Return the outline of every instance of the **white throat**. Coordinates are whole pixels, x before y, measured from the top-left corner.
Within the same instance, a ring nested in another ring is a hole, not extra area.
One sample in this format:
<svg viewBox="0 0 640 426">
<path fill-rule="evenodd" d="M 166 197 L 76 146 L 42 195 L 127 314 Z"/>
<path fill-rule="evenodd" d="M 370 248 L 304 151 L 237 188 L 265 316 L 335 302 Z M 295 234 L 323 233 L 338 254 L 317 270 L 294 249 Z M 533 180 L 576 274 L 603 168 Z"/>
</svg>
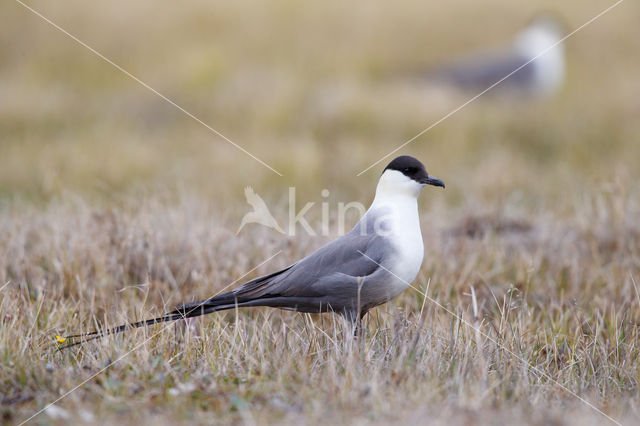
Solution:
<svg viewBox="0 0 640 426">
<path fill-rule="evenodd" d="M 386 170 L 380 178 L 376 189 L 376 193 L 374 203 L 379 202 L 391 202 L 405 197 L 410 198 L 416 201 L 422 189 L 423 185 L 409 178 L 400 172 L 395 170 Z"/>
<path fill-rule="evenodd" d="M 391 265 L 392 272 L 401 279 L 398 283 L 398 289 L 407 287 L 404 282 L 410 282 L 414 280 L 422 264 L 424 253 L 424 248 L 421 231 L 417 200 L 423 185 L 409 178 L 400 172 L 393 170 L 386 170 L 381 177 L 377 186 L 375 198 L 366 215 L 368 220 L 374 221 L 374 228 L 376 227 L 375 223 L 383 216 L 385 225 L 382 230 L 383 234 L 394 247 L 397 253 Z"/>
</svg>

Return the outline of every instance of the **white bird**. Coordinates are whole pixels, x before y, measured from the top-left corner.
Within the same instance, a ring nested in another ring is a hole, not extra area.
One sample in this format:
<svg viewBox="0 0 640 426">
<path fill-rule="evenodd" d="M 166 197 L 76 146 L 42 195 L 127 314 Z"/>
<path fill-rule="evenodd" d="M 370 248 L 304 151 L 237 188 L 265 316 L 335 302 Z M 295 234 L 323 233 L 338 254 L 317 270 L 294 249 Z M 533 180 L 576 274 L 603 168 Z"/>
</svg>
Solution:
<svg viewBox="0 0 640 426">
<path fill-rule="evenodd" d="M 479 92 L 488 88 L 516 70 L 518 70 L 499 84 L 492 90 L 502 93 L 510 93 L 530 95 L 549 95 L 557 91 L 562 85 L 565 79 L 565 53 L 563 43 L 560 43 L 563 27 L 558 20 L 549 15 L 544 15 L 536 18 L 525 28 L 504 48 L 476 52 L 426 73 L 427 78 L 432 82 L 456 87 L 463 90 Z"/>
<path fill-rule="evenodd" d="M 68 347 L 109 334 L 119 333 L 127 329 L 198 316 L 224 310 L 244 307 L 265 306 L 312 313 L 334 312 L 343 316 L 354 323 L 357 331 L 363 316 L 372 308 L 387 302 L 402 293 L 416 277 L 422 264 L 424 252 L 418 209 L 417 199 L 423 188 L 428 185 L 444 187 L 443 181 L 429 175 L 421 162 L 411 156 L 402 156 L 393 160 L 384 170 L 379 180 L 374 199 L 369 209 L 351 231 L 284 269 L 254 279 L 229 292 L 207 299 L 178 306 L 161 317 L 119 326 L 111 329 L 66 337 L 70 339 L 79 337 L 83 340 L 66 345 Z"/>
</svg>

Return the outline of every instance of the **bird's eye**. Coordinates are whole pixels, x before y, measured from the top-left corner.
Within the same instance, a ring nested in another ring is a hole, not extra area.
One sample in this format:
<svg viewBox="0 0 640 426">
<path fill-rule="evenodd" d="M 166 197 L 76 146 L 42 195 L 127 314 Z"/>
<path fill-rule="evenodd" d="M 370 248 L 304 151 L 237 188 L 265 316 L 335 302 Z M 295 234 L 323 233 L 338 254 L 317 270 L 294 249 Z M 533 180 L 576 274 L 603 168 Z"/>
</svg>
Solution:
<svg viewBox="0 0 640 426">
<path fill-rule="evenodd" d="M 406 173 L 412 173 L 416 171 L 416 169 L 412 167 L 407 167 L 402 170 Z"/>
</svg>

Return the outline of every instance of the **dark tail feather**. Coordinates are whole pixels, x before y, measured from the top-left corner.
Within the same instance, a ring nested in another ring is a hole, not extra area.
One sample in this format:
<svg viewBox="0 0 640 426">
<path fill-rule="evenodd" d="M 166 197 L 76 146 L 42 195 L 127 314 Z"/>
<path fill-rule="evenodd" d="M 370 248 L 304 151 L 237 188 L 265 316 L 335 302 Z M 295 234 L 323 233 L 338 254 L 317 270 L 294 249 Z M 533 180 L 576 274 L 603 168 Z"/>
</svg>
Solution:
<svg viewBox="0 0 640 426">
<path fill-rule="evenodd" d="M 66 349 L 89 341 L 98 339 L 108 335 L 117 334 L 125 331 L 129 329 L 144 327 L 152 325 L 177 320 L 185 317 L 184 316 L 167 314 L 167 315 L 160 317 L 128 324 L 124 324 L 107 330 L 97 331 L 93 331 L 88 333 L 65 336 L 65 339 L 74 339 L 78 338 L 82 339 L 58 348 L 61 350 Z"/>
<path fill-rule="evenodd" d="M 86 333 L 64 336 L 65 339 L 81 339 L 61 347 L 57 350 L 62 350 L 110 335 L 120 333 L 130 329 L 144 327 L 166 322 L 175 321 L 181 319 L 196 317 L 216 311 L 216 306 L 210 306 L 210 300 L 200 301 L 177 307 L 172 311 L 160 317 L 155 318 L 122 325 L 106 330 L 98 330 Z"/>
<path fill-rule="evenodd" d="M 68 348 L 109 335 L 123 332 L 127 330 L 187 318 L 195 317 L 226 309 L 231 309 L 242 306 L 257 306 L 290 307 L 291 303 L 282 303 L 276 295 L 269 295 L 263 298 L 254 298 L 246 295 L 261 287 L 268 285 L 270 280 L 289 270 L 293 265 L 284 269 L 255 279 L 246 283 L 242 287 L 244 291 L 244 296 L 240 296 L 239 292 L 235 290 L 208 299 L 179 306 L 162 316 L 157 318 L 126 324 L 107 330 L 98 330 L 87 333 L 65 336 L 65 339 L 81 339 L 58 348 L 60 350 Z"/>
</svg>

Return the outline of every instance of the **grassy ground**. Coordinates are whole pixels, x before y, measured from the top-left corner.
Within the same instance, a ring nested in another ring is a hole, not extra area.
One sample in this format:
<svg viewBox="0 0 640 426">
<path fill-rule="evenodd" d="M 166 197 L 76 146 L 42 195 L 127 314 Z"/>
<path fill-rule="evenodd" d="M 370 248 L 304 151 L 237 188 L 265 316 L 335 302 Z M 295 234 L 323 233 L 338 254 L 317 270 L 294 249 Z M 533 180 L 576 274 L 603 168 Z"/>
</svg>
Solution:
<svg viewBox="0 0 640 426">
<path fill-rule="evenodd" d="M 426 190 L 420 201 L 426 257 L 414 287 L 368 316 L 364 338 L 355 342 L 339 319 L 260 309 L 209 316 L 194 325 L 156 326 L 56 354 L 55 335 L 152 316 L 179 303 L 211 296 L 247 273 L 247 278 L 279 268 L 319 247 L 337 233 L 338 202 L 370 202 L 382 164 L 356 178 L 358 172 L 475 94 L 452 93 L 435 98 L 399 77 L 515 33 L 539 9 L 560 12 L 570 29 L 581 25 L 613 2 L 545 1 L 522 4 L 493 0 L 480 4 L 458 1 L 437 5 L 416 1 L 395 5 L 239 1 L 232 4 L 200 2 L 162 7 L 153 2 L 95 4 L 31 2 L 32 6 L 284 174 L 278 176 L 64 36 L 17 3 L 4 2 L 0 15 L 0 369 L 0 413 L 3 423 L 17 424 L 93 375 L 100 373 L 32 421 L 43 423 L 277 423 L 467 423 L 600 424 L 608 420 L 596 410 L 630 425 L 640 416 L 638 381 L 640 377 L 640 187 L 640 120 L 640 33 L 637 3 L 627 1 L 567 41 L 568 78 L 564 87 L 554 97 L 523 102 L 492 96 L 482 97 L 402 150 L 423 160 L 430 172 L 446 181 L 446 191 Z M 316 230 L 321 228 L 321 202 L 329 202 L 331 237 L 285 236 L 253 224 L 235 235 L 247 207 L 242 188 L 253 185 L 281 223 L 287 222 L 287 188 L 296 186 L 298 206 L 315 202 L 307 217 Z"/>
</svg>

